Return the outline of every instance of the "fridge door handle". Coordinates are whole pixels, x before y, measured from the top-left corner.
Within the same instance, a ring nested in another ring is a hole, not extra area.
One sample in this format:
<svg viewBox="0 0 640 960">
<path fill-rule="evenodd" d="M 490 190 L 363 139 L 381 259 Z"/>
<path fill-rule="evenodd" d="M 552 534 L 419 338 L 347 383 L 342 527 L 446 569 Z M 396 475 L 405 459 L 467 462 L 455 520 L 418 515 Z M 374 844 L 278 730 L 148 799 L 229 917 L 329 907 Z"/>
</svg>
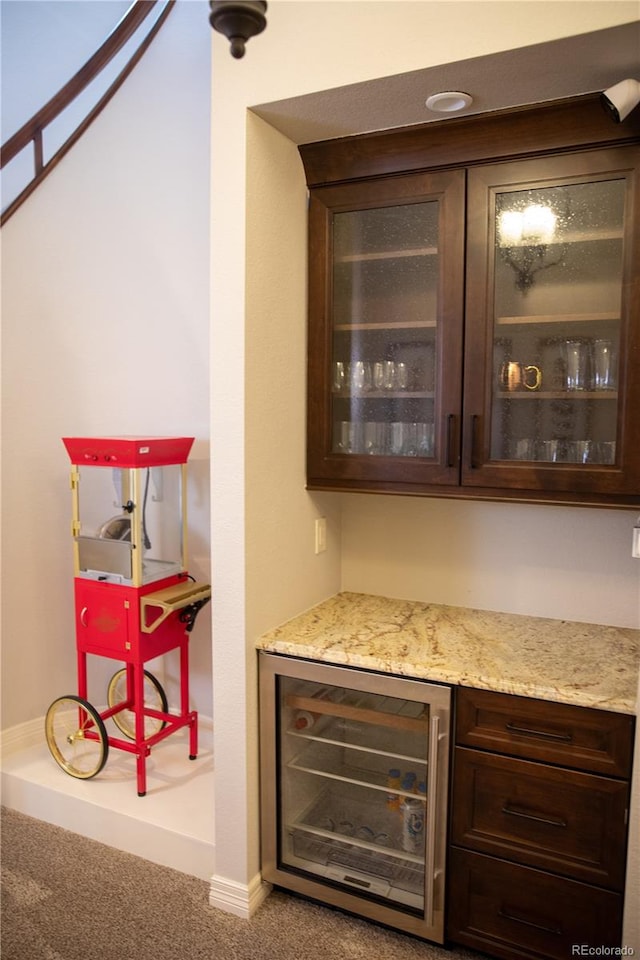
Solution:
<svg viewBox="0 0 640 960">
<path fill-rule="evenodd" d="M 440 720 L 439 716 L 432 716 L 430 725 L 429 742 L 429 765 L 425 838 L 426 845 L 425 860 L 425 920 L 428 926 L 433 926 L 436 868 L 436 852 L 437 814 L 438 780 L 439 748 L 440 738 L 439 734 Z"/>
</svg>

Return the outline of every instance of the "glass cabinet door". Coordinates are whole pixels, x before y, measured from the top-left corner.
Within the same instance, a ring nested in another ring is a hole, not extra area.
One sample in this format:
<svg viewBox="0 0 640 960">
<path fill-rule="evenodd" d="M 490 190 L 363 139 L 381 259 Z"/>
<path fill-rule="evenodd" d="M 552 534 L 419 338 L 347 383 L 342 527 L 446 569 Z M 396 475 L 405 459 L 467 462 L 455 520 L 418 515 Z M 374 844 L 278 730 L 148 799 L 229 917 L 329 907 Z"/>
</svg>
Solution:
<svg viewBox="0 0 640 960">
<path fill-rule="evenodd" d="M 326 476 L 356 479 L 457 482 L 457 456 L 451 449 L 451 418 L 458 415 L 460 402 L 459 350 L 461 345 L 463 172 L 405 177 L 380 185 L 362 184 L 317 189 L 311 193 L 311 235 L 324 237 L 324 248 L 311 248 L 311 340 L 309 354 L 309 397 L 324 397 L 324 403 L 310 402 L 310 477 Z"/>
<path fill-rule="evenodd" d="M 637 427 L 630 422 L 635 387 L 625 369 L 633 356 L 632 310 L 628 277 L 636 251 L 632 252 L 634 184 L 630 152 L 607 151 L 561 158 L 495 165 L 469 171 L 468 326 L 465 386 L 469 415 L 462 483 L 594 492 L 625 491 L 625 466 L 637 445 Z"/>
</svg>

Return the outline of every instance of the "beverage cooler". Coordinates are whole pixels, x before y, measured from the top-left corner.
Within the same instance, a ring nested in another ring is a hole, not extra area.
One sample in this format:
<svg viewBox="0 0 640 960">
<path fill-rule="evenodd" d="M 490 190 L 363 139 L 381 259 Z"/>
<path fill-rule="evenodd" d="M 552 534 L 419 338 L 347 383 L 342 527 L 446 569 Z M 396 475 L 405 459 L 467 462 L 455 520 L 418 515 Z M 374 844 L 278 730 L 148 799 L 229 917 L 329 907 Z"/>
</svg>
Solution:
<svg viewBox="0 0 640 960">
<path fill-rule="evenodd" d="M 441 944 L 444 938 L 445 863 L 451 691 L 447 686 L 260 652 L 262 875 L 267 882 Z"/>
</svg>

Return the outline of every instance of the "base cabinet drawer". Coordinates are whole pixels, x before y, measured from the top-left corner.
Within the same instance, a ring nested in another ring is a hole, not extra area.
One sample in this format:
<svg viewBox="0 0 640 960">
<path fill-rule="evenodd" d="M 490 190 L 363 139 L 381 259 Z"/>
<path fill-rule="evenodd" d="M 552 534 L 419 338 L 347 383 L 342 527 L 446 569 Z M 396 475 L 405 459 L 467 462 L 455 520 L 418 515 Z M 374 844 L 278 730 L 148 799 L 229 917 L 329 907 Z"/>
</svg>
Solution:
<svg viewBox="0 0 640 960">
<path fill-rule="evenodd" d="M 573 880 L 552 876 L 545 872 L 453 847 L 450 851 L 450 867 L 456 882 L 450 888 L 448 935 L 454 942 L 508 960 L 550 958 L 562 960 L 578 955 L 577 947 L 620 947 L 623 904 L 621 894 L 596 888 Z"/>
<path fill-rule="evenodd" d="M 629 788 L 624 781 L 458 747 L 455 751 L 455 772 L 453 798 L 452 840 L 454 844 L 612 889 L 623 890 L 624 882 L 628 798 Z"/>
<path fill-rule="evenodd" d="M 624 778 L 631 775 L 634 721 L 632 716 L 567 704 L 554 703 L 490 691 L 459 688 L 457 696 L 457 719 L 456 742 L 462 745 L 611 776 Z"/>
</svg>

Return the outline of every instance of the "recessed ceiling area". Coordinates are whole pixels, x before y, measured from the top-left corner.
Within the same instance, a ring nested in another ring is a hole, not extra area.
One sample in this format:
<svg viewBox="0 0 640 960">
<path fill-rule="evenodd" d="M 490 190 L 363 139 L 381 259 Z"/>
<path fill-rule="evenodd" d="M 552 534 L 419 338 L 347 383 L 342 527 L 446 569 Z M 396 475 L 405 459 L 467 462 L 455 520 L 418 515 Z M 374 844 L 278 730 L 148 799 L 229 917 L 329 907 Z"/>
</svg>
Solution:
<svg viewBox="0 0 640 960">
<path fill-rule="evenodd" d="M 473 98 L 473 104 L 454 116 L 470 115 L 600 91 L 627 77 L 640 79 L 640 20 L 606 29 L 465 60 L 255 106 L 251 110 L 297 144 L 306 143 L 433 121 L 442 121 L 444 116 L 426 109 L 425 102 L 430 95 L 446 90 L 467 91 Z"/>
</svg>

